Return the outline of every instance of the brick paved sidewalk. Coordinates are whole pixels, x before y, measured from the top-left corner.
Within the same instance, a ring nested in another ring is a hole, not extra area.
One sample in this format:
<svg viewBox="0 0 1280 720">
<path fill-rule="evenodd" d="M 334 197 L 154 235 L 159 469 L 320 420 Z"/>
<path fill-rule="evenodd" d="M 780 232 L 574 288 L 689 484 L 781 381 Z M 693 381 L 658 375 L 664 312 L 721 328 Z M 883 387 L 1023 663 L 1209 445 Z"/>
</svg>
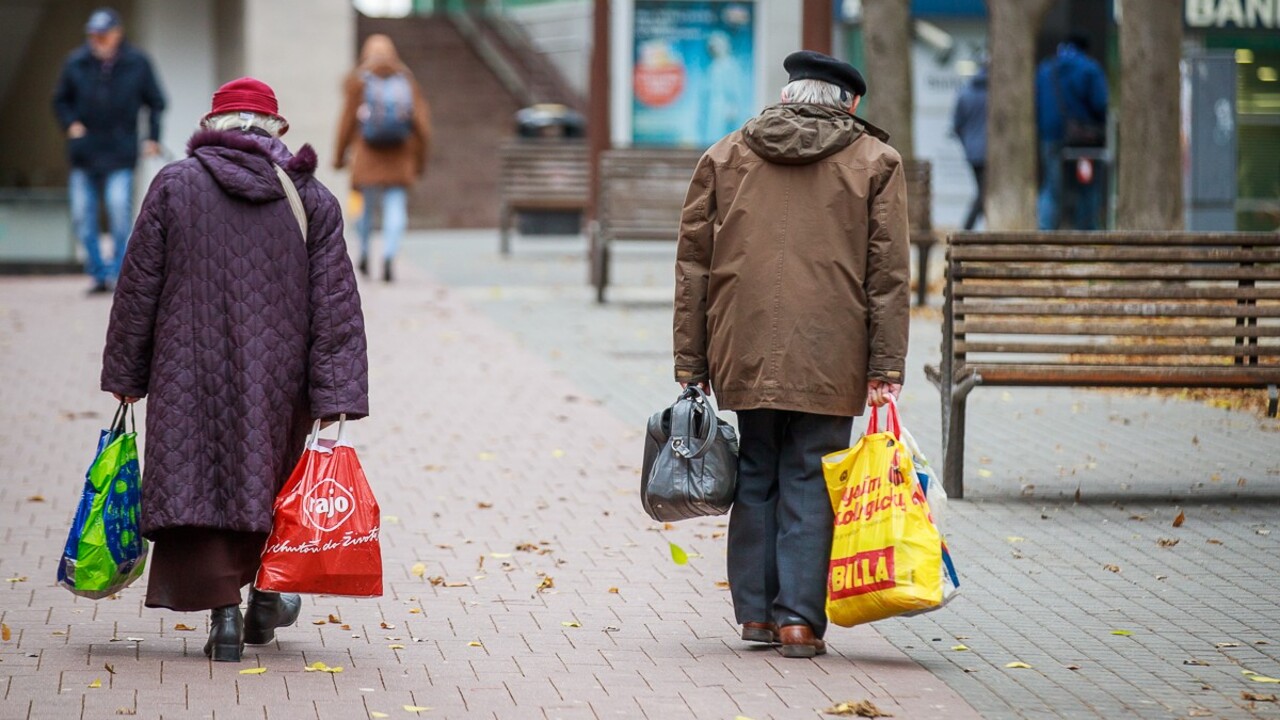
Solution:
<svg viewBox="0 0 1280 720">
<path fill-rule="evenodd" d="M 952 503 L 948 533 L 963 585 L 961 597 L 941 613 L 875 623 L 875 630 L 955 689 L 986 718 L 1280 718 L 1280 702 L 1253 701 L 1247 695 L 1280 695 L 1280 686 L 1250 681 L 1243 671 L 1280 678 L 1280 422 L 1196 403 L 1123 392 L 1027 388 L 980 388 L 970 397 L 965 501 Z M 405 251 L 462 297 L 635 428 L 671 397 L 672 244 L 623 247 L 615 256 L 610 304 L 598 307 L 584 281 L 584 242 L 578 238 L 518 238 L 513 256 L 501 259 L 493 232 L 415 233 Z M 940 335 L 937 309 L 914 312 L 903 415 L 930 458 L 939 459 L 938 392 L 923 379 L 922 366 L 938 359 Z M 1185 512 L 1185 525 L 1171 527 L 1178 513 Z M 1006 668 L 1019 660 L 1031 669 Z"/>
<path fill-rule="evenodd" d="M 519 718 L 807 718 L 838 701 L 867 699 L 899 718 L 979 718 L 957 694 L 870 628 L 832 631 L 830 655 L 811 661 L 784 660 L 772 649 L 749 648 L 737 639 L 724 579 L 723 524 L 712 518 L 665 529 L 648 522 L 638 506 L 639 426 L 623 422 L 452 292 L 423 279 L 406 263 L 401 284 L 363 288 L 369 327 L 373 417 L 355 425 L 352 434 L 382 505 L 386 594 L 382 599 L 307 598 L 301 622 L 238 664 L 210 663 L 202 654 L 207 616 L 144 609 L 142 583 L 98 603 L 75 598 L 52 581 L 95 435 L 113 410 L 111 399 L 95 389 L 108 302 L 82 297 L 82 279 L 0 279 L 0 418 L 7 430 L 0 442 L 6 477 L 0 485 L 0 577 L 0 619 L 10 632 L 0 644 L 0 718 L 318 718 L 414 717 Z M 677 542 L 694 557 L 686 567 L 672 564 L 666 542 Z M 304 672 L 315 661 L 343 672 Z"/>
</svg>

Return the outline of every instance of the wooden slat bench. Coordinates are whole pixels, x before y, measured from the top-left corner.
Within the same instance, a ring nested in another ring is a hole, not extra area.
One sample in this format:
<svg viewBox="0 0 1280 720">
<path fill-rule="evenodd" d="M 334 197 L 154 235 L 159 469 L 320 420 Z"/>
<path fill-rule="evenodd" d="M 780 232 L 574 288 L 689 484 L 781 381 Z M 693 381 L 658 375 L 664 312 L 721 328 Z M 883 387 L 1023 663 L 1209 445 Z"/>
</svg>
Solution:
<svg viewBox="0 0 1280 720">
<path fill-rule="evenodd" d="M 975 386 L 1162 387 L 1267 389 L 1270 394 L 1269 414 L 1276 415 L 1280 370 L 1280 233 L 957 233 L 948 240 L 941 365 L 924 369 L 942 394 L 944 485 L 951 496 L 962 497 L 966 397 Z"/>
<path fill-rule="evenodd" d="M 603 303 L 608 284 L 612 244 L 616 241 L 677 241 L 682 208 L 694 171 L 701 156 L 701 151 L 678 149 L 633 148 L 609 150 L 601 154 L 597 217 L 591 231 L 591 278 L 597 294 L 597 301 Z"/>
<path fill-rule="evenodd" d="M 674 241 L 678 238 L 680 216 L 690 180 L 701 154 L 695 150 L 638 148 L 610 150 L 601 155 L 599 209 L 591 234 L 591 278 L 597 292 L 597 302 L 604 302 L 605 290 L 609 283 L 610 247 L 615 240 L 647 240 Z M 910 241 L 918 247 L 917 303 L 925 304 L 930 250 L 938 240 L 931 223 L 931 165 L 926 161 L 914 161 L 906 166 Z"/>
<path fill-rule="evenodd" d="M 583 211 L 587 205 L 589 192 L 589 169 L 588 148 L 583 141 L 557 139 L 528 139 L 508 141 L 500 147 L 500 242 L 502 255 L 510 254 L 510 234 L 515 214 L 520 211 L 535 210 Z"/>
</svg>

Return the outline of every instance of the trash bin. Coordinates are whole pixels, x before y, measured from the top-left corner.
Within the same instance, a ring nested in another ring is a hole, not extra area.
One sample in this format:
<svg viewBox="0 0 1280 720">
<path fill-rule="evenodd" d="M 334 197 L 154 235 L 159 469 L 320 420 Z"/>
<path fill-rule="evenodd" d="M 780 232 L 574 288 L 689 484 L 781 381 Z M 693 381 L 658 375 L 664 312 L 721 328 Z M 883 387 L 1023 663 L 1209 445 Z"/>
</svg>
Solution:
<svg viewBox="0 0 1280 720">
<path fill-rule="evenodd" d="M 515 118 L 517 137 L 523 140 L 547 142 L 580 140 L 585 137 L 585 117 L 571 108 L 558 104 L 538 104 L 516 111 Z M 520 211 L 516 221 L 518 232 L 523 235 L 571 235 L 581 232 L 581 213 L 574 211 L 550 210 Z"/>
<path fill-rule="evenodd" d="M 522 138 L 585 138 L 585 120 L 581 114 L 566 106 L 557 104 L 538 104 L 517 111 L 515 118 L 518 136 Z"/>
</svg>

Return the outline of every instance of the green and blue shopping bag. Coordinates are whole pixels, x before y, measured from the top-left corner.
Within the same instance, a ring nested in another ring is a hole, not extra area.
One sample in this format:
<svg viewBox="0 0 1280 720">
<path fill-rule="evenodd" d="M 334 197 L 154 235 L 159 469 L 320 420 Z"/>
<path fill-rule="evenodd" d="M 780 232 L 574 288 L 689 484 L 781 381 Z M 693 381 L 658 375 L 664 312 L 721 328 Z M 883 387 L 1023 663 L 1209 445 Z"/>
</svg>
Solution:
<svg viewBox="0 0 1280 720">
<path fill-rule="evenodd" d="M 110 427 L 101 431 L 95 456 L 86 474 L 84 487 L 57 572 L 57 582 L 76 595 L 96 599 L 115 594 L 136 580 L 143 572 L 149 543 L 140 534 L 140 467 L 136 442 L 136 428 L 130 407 L 122 403 L 117 411 Z M 130 426 L 126 433 L 126 415 Z"/>
</svg>

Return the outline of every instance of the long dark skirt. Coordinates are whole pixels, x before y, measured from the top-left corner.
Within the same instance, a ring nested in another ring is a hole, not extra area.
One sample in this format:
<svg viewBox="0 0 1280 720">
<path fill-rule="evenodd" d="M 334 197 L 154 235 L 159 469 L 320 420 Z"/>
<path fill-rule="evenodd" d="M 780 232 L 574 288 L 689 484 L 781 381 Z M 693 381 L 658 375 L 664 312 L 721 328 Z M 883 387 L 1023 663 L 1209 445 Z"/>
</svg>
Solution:
<svg viewBox="0 0 1280 720">
<path fill-rule="evenodd" d="M 261 554 L 268 534 L 195 527 L 178 527 L 155 532 L 149 558 L 150 570 L 145 606 L 188 612 L 241 604 L 241 588 L 253 581 L 259 567 Z"/>
</svg>

